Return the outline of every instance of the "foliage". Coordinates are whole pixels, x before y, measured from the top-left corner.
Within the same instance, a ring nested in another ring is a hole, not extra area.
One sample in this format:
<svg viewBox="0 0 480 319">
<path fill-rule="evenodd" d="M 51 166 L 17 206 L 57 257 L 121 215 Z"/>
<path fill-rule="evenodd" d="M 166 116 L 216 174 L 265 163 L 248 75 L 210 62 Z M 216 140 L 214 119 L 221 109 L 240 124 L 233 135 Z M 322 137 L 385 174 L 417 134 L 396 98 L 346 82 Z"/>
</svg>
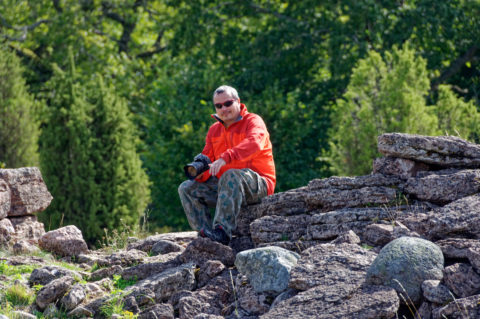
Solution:
<svg viewBox="0 0 480 319">
<path fill-rule="evenodd" d="M 10 276 L 18 274 L 31 273 L 34 269 L 38 268 L 38 266 L 32 265 L 22 265 L 14 266 L 10 265 L 5 261 L 0 261 L 0 274 L 8 276 Z"/>
<path fill-rule="evenodd" d="M 127 287 L 133 285 L 138 281 L 136 277 L 128 280 L 124 279 L 122 276 L 118 275 L 113 275 L 113 279 L 114 287 L 116 287 L 118 289 L 123 290 Z"/>
<path fill-rule="evenodd" d="M 378 135 L 387 132 L 403 132 L 430 135 L 437 133 L 437 119 L 426 105 L 425 99 L 429 86 L 425 59 L 415 57 L 414 51 L 407 46 L 400 50 L 394 47 L 391 54 L 387 52 L 385 60 L 375 51 L 371 51 L 367 58 L 360 60 L 352 75 L 347 91 L 341 99 L 337 99 L 330 132 L 331 140 L 330 163 L 337 173 L 352 175 L 363 175 L 371 171 L 372 160 L 380 155 L 376 149 L 376 140 Z"/>
<path fill-rule="evenodd" d="M 33 302 L 34 298 L 34 293 L 24 286 L 19 284 L 15 284 L 6 289 L 4 298 L 8 302 L 14 307 L 19 306 L 24 306 L 28 305 Z"/>
<path fill-rule="evenodd" d="M 33 96 L 28 92 L 28 88 L 22 75 L 23 70 L 18 57 L 10 50 L 0 43 L 0 163 L 2 168 L 14 168 L 28 166 L 38 165 L 38 159 L 37 144 L 39 132 L 38 115 L 39 103 L 35 102 Z"/>
<path fill-rule="evenodd" d="M 65 73 L 58 69 L 50 84 L 52 91 L 49 101 L 49 116 L 41 136 L 41 149 L 42 171 L 50 191 L 56 199 L 43 215 L 44 221 L 51 227 L 57 227 L 64 223 L 77 225 L 81 230 L 85 239 L 92 244 L 103 235 L 103 229 L 122 229 L 124 225 L 138 225 L 141 216 L 149 200 L 148 178 L 142 169 L 140 160 L 136 152 L 137 136 L 124 100 L 116 95 L 114 89 L 103 84 L 102 76 L 97 74 L 92 80 L 84 84 L 76 73 L 72 54 L 70 54 L 71 63 L 69 72 Z"/>
</svg>

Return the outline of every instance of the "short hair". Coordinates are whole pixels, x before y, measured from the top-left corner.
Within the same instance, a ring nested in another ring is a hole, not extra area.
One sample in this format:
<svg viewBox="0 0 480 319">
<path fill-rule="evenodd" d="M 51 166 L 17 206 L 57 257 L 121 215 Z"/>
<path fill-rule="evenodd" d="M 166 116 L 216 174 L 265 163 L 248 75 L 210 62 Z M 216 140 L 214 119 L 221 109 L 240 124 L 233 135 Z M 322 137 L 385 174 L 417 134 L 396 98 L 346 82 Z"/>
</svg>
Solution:
<svg viewBox="0 0 480 319">
<path fill-rule="evenodd" d="M 236 89 L 230 86 L 224 85 L 223 85 L 219 87 L 214 91 L 213 98 L 217 95 L 224 93 L 228 94 L 232 97 L 236 99 L 239 99 L 239 97 L 238 93 Z"/>
</svg>

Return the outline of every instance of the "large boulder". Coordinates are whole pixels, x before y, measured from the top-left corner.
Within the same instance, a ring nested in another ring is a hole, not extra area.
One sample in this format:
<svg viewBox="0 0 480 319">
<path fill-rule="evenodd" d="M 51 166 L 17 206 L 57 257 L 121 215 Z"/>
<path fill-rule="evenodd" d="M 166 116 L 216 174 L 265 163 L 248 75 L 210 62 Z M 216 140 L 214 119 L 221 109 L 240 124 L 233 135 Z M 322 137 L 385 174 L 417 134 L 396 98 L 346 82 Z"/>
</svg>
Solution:
<svg viewBox="0 0 480 319">
<path fill-rule="evenodd" d="M 421 287 L 422 282 L 426 280 L 441 280 L 443 277 L 443 270 L 444 258 L 441 249 L 433 243 L 423 239 L 411 237 L 401 237 L 391 242 L 381 249 L 377 257 L 370 266 L 368 270 L 366 279 L 367 283 L 374 285 L 383 285 L 391 287 L 404 296 L 405 300 L 411 299 L 414 303 L 419 301 L 422 298 Z"/>
<path fill-rule="evenodd" d="M 11 216 L 20 216 L 40 212 L 48 207 L 53 198 L 49 192 L 45 184 L 40 171 L 37 167 L 23 167 L 25 168 L 11 169 L 0 169 L 0 180 L 4 180 L 9 186 L 11 193 L 11 206 L 8 215 Z"/>
<path fill-rule="evenodd" d="M 18 240 L 26 239 L 31 241 L 37 243 L 40 238 L 45 234 L 44 223 L 39 222 L 36 215 L 24 215 L 26 216 L 10 217 L 9 218 L 15 230 L 14 238 Z"/>
<path fill-rule="evenodd" d="M 88 252 L 88 248 L 86 243 L 83 238 L 81 231 L 74 225 L 64 227 L 50 231 L 46 233 L 40 238 L 39 243 L 40 247 L 45 250 L 49 251 L 62 256 L 76 256 L 80 254 Z"/>
<path fill-rule="evenodd" d="M 246 275 L 256 292 L 265 292 L 280 293 L 287 288 L 290 277 L 290 271 L 300 257 L 298 254 L 279 247 L 267 247 L 248 250 L 238 253 L 235 261 L 235 265 L 242 274 Z"/>
</svg>

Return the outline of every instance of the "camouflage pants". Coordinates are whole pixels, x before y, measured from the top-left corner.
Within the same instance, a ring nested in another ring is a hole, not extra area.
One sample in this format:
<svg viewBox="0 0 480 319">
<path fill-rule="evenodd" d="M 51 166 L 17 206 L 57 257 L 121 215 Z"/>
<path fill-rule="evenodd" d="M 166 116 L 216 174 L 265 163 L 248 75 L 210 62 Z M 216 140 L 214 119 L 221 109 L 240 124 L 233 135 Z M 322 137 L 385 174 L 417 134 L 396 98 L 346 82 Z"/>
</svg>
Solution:
<svg viewBox="0 0 480 319">
<path fill-rule="evenodd" d="M 212 228 L 220 224 L 231 239 L 232 232 L 236 227 L 236 218 L 242 206 L 257 203 L 267 195 L 267 185 L 265 179 L 251 169 L 230 169 L 223 174 L 220 179 L 213 177 L 209 178 L 206 182 L 202 183 L 192 180 L 184 181 L 178 188 L 179 196 L 191 228 L 195 230 L 199 230 L 204 227 Z M 212 223 L 210 211 L 210 208 L 215 208 L 215 214 Z"/>
</svg>

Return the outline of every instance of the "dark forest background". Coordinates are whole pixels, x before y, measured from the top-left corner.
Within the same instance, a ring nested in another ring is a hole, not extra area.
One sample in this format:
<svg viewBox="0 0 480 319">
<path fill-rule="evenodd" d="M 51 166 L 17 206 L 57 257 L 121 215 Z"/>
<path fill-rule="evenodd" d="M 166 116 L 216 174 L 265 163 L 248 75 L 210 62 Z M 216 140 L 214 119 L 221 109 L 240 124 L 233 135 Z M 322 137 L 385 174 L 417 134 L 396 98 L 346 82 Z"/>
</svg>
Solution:
<svg viewBox="0 0 480 319">
<path fill-rule="evenodd" d="M 48 210 L 38 215 L 49 230 L 68 223 L 79 225 L 89 243 L 94 244 L 107 232 L 148 225 L 150 232 L 188 229 L 176 189 L 184 178 L 182 167 L 201 151 L 214 109 L 211 100 L 213 90 L 221 84 L 234 85 L 249 110 L 263 116 L 271 135 L 277 171 L 277 192 L 305 185 L 312 179 L 334 175 L 358 175 L 370 173 L 372 159 L 379 155 L 376 150 L 376 137 L 383 132 L 404 132 L 434 135 L 455 135 L 474 142 L 479 141 L 480 51 L 480 0 L 436 1 L 432 0 L 258 1 L 82 0 L 1 0 L 0 5 L 0 165 L 5 168 L 38 165 L 55 200 Z"/>
</svg>

